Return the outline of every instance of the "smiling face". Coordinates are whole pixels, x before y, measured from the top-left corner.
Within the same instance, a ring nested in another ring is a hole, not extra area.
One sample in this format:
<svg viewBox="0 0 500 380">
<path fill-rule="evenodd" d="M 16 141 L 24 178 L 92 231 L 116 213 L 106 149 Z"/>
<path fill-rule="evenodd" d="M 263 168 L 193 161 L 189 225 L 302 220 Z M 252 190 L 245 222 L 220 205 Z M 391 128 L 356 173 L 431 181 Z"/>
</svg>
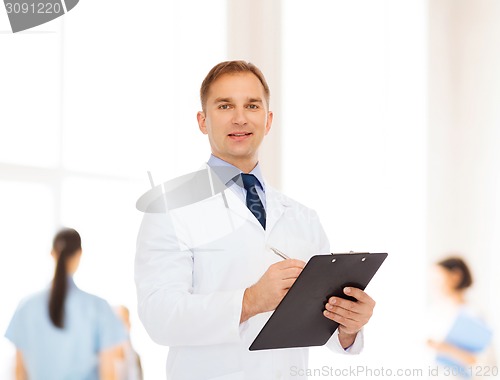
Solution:
<svg viewBox="0 0 500 380">
<path fill-rule="evenodd" d="M 230 163 L 247 173 L 254 168 L 258 160 L 258 150 L 265 135 L 269 132 L 272 122 L 273 115 L 269 110 L 266 101 L 264 87 L 260 81 L 252 72 L 242 72 L 244 73 L 224 74 L 217 79 L 211 84 L 203 113 L 199 111 L 197 117 L 200 130 L 208 136 L 213 155 Z"/>
</svg>

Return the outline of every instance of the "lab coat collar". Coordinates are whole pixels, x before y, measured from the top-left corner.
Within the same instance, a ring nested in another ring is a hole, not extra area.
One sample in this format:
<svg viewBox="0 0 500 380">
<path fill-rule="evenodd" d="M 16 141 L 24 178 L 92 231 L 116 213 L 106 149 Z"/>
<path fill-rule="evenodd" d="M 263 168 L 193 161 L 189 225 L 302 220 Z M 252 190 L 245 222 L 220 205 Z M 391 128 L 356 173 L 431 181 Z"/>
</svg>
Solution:
<svg viewBox="0 0 500 380">
<path fill-rule="evenodd" d="M 264 191 L 266 199 L 266 236 L 270 233 L 289 205 L 289 199 L 284 195 L 270 186 L 267 186 L 262 174 L 259 163 L 256 166 L 249 174 L 254 174 L 259 181 Z M 230 182 L 237 177 L 236 182 L 241 181 L 239 174 L 242 173 L 240 169 L 229 163 L 217 157 L 212 154 L 207 162 L 212 171 L 214 171 L 221 182 L 225 184 L 227 188 L 230 186 Z M 226 189 L 224 192 L 226 198 L 231 200 L 228 205 L 233 211 L 255 224 L 258 228 L 262 229 L 262 227 L 257 219 L 253 215 L 243 202 L 230 190 Z M 238 184 L 242 187 L 242 182 Z"/>
<path fill-rule="evenodd" d="M 278 191 L 270 186 L 266 186 L 266 227 L 265 234 L 268 235 L 290 205 L 289 199 Z M 229 189 L 226 189 L 223 196 L 226 198 L 229 209 L 243 218 L 254 224 L 258 228 L 262 230 L 262 227 L 259 222 L 246 206 L 237 196 L 234 192 Z"/>
<path fill-rule="evenodd" d="M 268 185 L 266 188 L 266 228 L 266 235 L 268 235 L 279 220 L 285 212 L 287 207 L 290 207 L 290 203 L 288 198 L 285 195 Z"/>
</svg>

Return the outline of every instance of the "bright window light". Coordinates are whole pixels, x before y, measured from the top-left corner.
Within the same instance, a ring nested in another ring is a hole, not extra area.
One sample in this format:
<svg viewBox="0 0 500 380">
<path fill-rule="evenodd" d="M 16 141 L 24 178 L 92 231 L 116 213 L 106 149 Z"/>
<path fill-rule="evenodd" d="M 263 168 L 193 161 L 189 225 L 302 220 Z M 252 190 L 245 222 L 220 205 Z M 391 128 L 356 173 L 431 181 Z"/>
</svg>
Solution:
<svg viewBox="0 0 500 380">
<path fill-rule="evenodd" d="M 425 277 L 426 135 L 426 4 L 418 1 L 400 2 L 396 1 L 376 2 L 367 0 L 354 2 L 336 1 L 297 1 L 283 2 L 283 124 L 283 180 L 285 193 L 317 210 L 330 240 L 332 252 L 365 251 L 389 252 L 389 257 L 366 291 L 378 301 L 374 316 L 365 330 L 366 340 L 364 354 L 357 357 L 339 357 L 322 348 L 312 350 L 310 368 L 321 368 L 325 365 L 340 368 L 365 364 L 370 366 L 415 367 L 411 363 L 426 346 L 417 330 L 407 326 L 418 326 L 425 297 L 422 281 Z M 405 341 L 393 331 L 404 331 Z M 412 267 L 409 271 L 396 270 L 402 267 Z M 402 317 L 401 310 L 412 310 Z M 401 349 L 401 355 L 394 351 L 395 346 Z"/>
</svg>

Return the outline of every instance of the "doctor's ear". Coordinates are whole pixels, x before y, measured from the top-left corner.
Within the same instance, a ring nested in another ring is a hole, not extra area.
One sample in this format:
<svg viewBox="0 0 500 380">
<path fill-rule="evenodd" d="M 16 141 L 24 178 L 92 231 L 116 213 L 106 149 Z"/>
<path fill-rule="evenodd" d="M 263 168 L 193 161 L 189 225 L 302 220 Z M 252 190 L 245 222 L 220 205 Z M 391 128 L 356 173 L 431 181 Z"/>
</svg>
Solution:
<svg viewBox="0 0 500 380">
<path fill-rule="evenodd" d="M 206 119 L 204 112 L 200 111 L 197 114 L 197 119 L 200 131 L 204 134 L 207 134 Z"/>
<path fill-rule="evenodd" d="M 269 111 L 268 114 L 267 122 L 266 123 L 265 134 L 266 136 L 269 132 L 270 131 L 273 119 L 273 112 Z"/>
</svg>

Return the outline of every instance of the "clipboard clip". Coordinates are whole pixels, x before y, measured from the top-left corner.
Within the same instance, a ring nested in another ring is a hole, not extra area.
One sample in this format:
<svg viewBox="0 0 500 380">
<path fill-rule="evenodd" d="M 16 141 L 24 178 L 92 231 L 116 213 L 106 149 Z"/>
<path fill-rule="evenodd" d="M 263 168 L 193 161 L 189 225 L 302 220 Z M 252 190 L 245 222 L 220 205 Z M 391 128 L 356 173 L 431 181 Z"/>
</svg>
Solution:
<svg viewBox="0 0 500 380">
<path fill-rule="evenodd" d="M 331 255 L 340 254 L 370 254 L 370 252 L 362 252 L 348 251 L 350 252 L 338 253 L 331 253 Z"/>
</svg>

